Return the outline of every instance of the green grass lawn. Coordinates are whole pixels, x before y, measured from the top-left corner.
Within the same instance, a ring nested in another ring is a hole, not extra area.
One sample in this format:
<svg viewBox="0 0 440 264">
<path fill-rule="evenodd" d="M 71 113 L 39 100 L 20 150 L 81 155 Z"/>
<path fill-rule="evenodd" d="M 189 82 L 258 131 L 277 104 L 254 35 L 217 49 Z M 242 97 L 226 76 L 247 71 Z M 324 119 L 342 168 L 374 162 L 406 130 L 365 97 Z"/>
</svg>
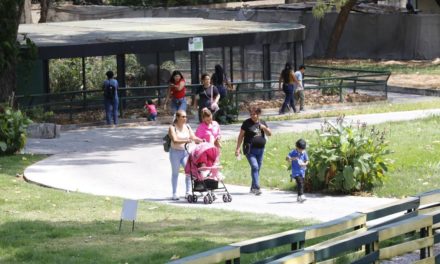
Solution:
<svg viewBox="0 0 440 264">
<path fill-rule="evenodd" d="M 226 211 L 177 207 L 150 202 L 140 202 L 139 206 L 135 231 L 131 233 L 131 222 L 124 222 L 122 232 L 118 231 L 122 200 L 118 198 L 101 197 L 46 188 L 30 184 L 15 176 L 22 173 L 25 167 L 45 157 L 37 155 L 17 155 L 13 156 L 0 157 L 0 263 L 165 263 L 174 257 L 182 257 L 232 243 L 260 236 L 302 227 L 312 223 L 308 221 L 297 221 L 293 219 L 264 215 L 237 213 Z M 245 256 L 242 263 L 253 262 L 262 255 Z M 271 251 L 265 255 L 273 255 L 275 251 Z"/>
<path fill-rule="evenodd" d="M 375 126 L 386 130 L 390 144 L 390 149 L 395 152 L 388 157 L 395 161 L 394 165 L 395 169 L 388 173 L 389 177 L 382 187 L 378 187 L 373 190 L 373 194 L 385 197 L 403 197 L 421 192 L 440 188 L 440 115 L 426 119 L 406 122 L 387 123 Z M 261 186 L 265 187 L 276 188 L 293 191 L 295 186 L 290 180 L 286 162 L 284 158 L 292 147 L 297 139 L 303 138 L 310 142 L 316 141 L 317 132 L 313 132 L 276 134 L 270 138 L 267 145 L 260 178 Z M 224 173 L 227 177 L 226 182 L 250 186 L 250 169 L 246 159 L 238 161 L 233 157 L 236 144 L 234 139 L 225 143 L 222 152 L 222 159 L 224 163 Z"/>
</svg>

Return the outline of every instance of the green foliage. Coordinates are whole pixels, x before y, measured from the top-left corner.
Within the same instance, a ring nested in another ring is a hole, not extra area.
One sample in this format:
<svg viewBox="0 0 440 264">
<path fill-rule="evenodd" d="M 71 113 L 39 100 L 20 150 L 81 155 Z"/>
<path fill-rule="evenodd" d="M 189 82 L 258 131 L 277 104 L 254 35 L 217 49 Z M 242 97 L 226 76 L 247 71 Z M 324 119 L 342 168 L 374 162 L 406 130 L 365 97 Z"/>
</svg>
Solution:
<svg viewBox="0 0 440 264">
<path fill-rule="evenodd" d="M 344 6 L 348 0 L 330 0 L 326 1 L 322 0 L 318 0 L 313 8 L 312 12 L 315 17 L 319 19 L 323 18 L 325 14 L 325 13 L 330 12 L 335 6 L 336 11 L 339 12 L 342 6 Z"/>
<path fill-rule="evenodd" d="M 31 121 L 24 115 L 19 110 L 15 111 L 9 107 L 4 107 L 0 106 L 0 155 L 6 155 L 15 153 L 20 150 L 25 146 L 26 140 L 26 130 L 27 126 Z"/>
<path fill-rule="evenodd" d="M 30 118 L 33 122 L 53 122 L 54 120 L 54 112 L 52 111 L 45 111 L 43 107 L 36 107 L 26 110 L 26 116 Z"/>
<path fill-rule="evenodd" d="M 339 117 L 336 123 L 326 121 L 318 133 L 318 141 L 309 148 L 310 165 L 308 171 L 309 175 L 308 182 L 313 190 L 329 190 L 333 192 L 339 192 L 348 193 L 358 191 L 371 191 L 374 186 L 381 185 L 385 179 L 385 174 L 390 167 L 391 161 L 384 157 L 391 152 L 388 148 L 388 142 L 385 141 L 385 131 L 378 131 L 375 127 L 367 128 L 365 124 L 346 124 L 343 117 Z"/>
<path fill-rule="evenodd" d="M 338 86 L 340 81 L 341 80 L 332 79 L 328 79 L 326 80 L 320 81 L 319 85 L 321 85 L 330 86 L 327 88 L 322 88 L 321 91 L 323 95 L 339 95 L 340 91 Z M 319 77 L 322 78 L 329 78 L 334 77 L 334 73 L 333 75 L 330 71 L 325 71 L 321 73 Z"/>
<path fill-rule="evenodd" d="M 68 59 L 56 59 L 50 60 L 50 85 L 52 92 L 78 91 L 83 89 L 82 78 L 82 58 L 70 58 Z M 116 60 L 113 55 L 108 57 L 91 57 L 85 58 L 85 63 L 86 81 L 87 89 L 100 89 L 104 79 L 106 79 L 105 72 L 109 70 L 116 71 Z"/>
</svg>

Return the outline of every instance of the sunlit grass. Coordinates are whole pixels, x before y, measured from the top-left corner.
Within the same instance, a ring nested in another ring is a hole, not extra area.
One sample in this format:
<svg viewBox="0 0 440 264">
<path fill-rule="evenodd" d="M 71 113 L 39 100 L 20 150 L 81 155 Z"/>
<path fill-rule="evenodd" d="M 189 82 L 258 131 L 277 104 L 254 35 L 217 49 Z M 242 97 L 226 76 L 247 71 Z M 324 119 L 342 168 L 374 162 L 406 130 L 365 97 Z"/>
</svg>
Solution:
<svg viewBox="0 0 440 264">
<path fill-rule="evenodd" d="M 403 197 L 434 189 L 440 188 L 440 115 L 420 120 L 405 122 L 391 122 L 375 126 L 381 129 L 386 129 L 390 148 L 394 153 L 387 157 L 395 161 L 394 170 L 388 173 L 388 179 L 382 187 L 378 187 L 373 190 L 373 194 L 386 197 Z M 316 142 L 317 132 L 309 131 L 310 132 L 276 134 L 270 138 L 267 145 L 260 179 L 262 187 L 289 190 L 294 190 L 295 184 L 290 181 L 287 165 L 284 159 L 296 140 L 302 137 L 310 142 Z M 232 140 L 224 144 L 222 152 L 222 159 L 224 163 L 224 172 L 227 177 L 227 182 L 241 185 L 250 186 L 250 169 L 245 157 L 241 161 L 235 160 L 234 153 L 236 142 Z"/>
</svg>

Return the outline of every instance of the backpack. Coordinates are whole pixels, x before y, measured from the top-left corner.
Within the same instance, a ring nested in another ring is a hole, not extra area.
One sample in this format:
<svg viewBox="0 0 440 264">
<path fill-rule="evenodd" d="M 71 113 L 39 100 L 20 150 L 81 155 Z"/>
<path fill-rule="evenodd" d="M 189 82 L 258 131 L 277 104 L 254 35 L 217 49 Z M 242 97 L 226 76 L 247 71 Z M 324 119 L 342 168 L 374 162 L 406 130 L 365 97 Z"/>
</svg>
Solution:
<svg viewBox="0 0 440 264">
<path fill-rule="evenodd" d="M 170 138 L 169 133 L 168 133 L 162 138 L 163 142 L 163 147 L 165 152 L 169 152 L 171 147 L 171 136 Z M 177 132 L 177 130 L 175 126 L 173 125 L 175 132 Z M 190 128 L 187 123 L 186 127 L 187 125 L 188 131 Z"/>
<path fill-rule="evenodd" d="M 109 80 L 108 84 L 104 87 L 104 95 L 105 99 L 107 99 L 113 101 L 115 97 L 116 89 L 115 85 Z"/>
</svg>

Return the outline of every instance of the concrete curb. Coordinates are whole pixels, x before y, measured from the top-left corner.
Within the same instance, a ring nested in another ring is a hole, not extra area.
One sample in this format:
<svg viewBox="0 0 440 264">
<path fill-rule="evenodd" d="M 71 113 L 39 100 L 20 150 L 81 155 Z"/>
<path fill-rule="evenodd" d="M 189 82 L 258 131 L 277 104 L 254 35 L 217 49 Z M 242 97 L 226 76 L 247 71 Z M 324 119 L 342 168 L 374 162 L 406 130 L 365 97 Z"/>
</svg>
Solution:
<svg viewBox="0 0 440 264">
<path fill-rule="evenodd" d="M 389 86 L 388 87 L 388 92 L 400 93 L 407 94 L 412 94 L 426 96 L 435 96 L 440 97 L 440 90 L 428 89 L 422 89 L 405 87 Z"/>
</svg>

